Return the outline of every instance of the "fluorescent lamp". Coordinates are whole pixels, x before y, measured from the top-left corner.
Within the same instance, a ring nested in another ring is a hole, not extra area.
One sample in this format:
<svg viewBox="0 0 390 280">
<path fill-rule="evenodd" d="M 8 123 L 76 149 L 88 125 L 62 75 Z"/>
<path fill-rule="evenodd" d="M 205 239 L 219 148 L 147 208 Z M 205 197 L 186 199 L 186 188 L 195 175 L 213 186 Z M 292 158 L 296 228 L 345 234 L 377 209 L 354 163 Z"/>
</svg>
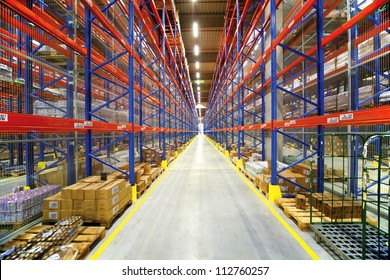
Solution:
<svg viewBox="0 0 390 280">
<path fill-rule="evenodd" d="M 200 73 L 198 71 L 196 74 L 196 78 L 199 79 L 200 77 Z"/>
<path fill-rule="evenodd" d="M 198 92 L 200 89 L 199 85 L 197 88 Z"/>
<path fill-rule="evenodd" d="M 195 68 L 198 70 L 200 68 L 200 64 L 197 60 L 195 63 Z"/>
<path fill-rule="evenodd" d="M 194 22 L 193 25 L 193 35 L 196 39 L 198 37 L 199 31 L 198 25 L 197 22 Z"/>
<path fill-rule="evenodd" d="M 196 56 L 199 55 L 200 49 L 199 51 L 199 47 L 200 46 L 196 45 L 194 47 L 194 53 Z"/>
</svg>

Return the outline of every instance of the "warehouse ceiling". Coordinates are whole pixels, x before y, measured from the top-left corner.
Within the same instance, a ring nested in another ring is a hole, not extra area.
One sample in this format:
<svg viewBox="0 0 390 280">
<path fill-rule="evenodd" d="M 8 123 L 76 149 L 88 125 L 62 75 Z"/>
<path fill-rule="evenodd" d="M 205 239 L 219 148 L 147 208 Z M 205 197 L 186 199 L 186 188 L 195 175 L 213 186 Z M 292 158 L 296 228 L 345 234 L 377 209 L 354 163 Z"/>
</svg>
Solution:
<svg viewBox="0 0 390 280">
<path fill-rule="evenodd" d="M 208 97 L 211 85 L 219 48 L 220 41 L 222 35 L 227 2 L 226 0 L 196 0 L 194 3 L 193 0 L 176 0 L 175 3 L 177 11 L 179 15 L 181 31 L 184 45 L 186 50 L 186 56 L 188 61 L 190 74 L 196 101 L 198 104 L 198 88 L 199 86 L 201 104 L 206 107 Z M 199 33 L 196 39 L 194 36 L 193 31 L 193 25 L 195 21 L 198 25 Z M 199 54 L 195 56 L 194 48 L 195 44 L 199 46 Z M 201 109 L 201 116 L 204 116 L 205 109 Z M 196 62 L 199 62 L 199 69 L 196 69 Z M 199 72 L 199 78 L 196 76 Z M 195 83 L 199 80 L 199 84 Z"/>
</svg>

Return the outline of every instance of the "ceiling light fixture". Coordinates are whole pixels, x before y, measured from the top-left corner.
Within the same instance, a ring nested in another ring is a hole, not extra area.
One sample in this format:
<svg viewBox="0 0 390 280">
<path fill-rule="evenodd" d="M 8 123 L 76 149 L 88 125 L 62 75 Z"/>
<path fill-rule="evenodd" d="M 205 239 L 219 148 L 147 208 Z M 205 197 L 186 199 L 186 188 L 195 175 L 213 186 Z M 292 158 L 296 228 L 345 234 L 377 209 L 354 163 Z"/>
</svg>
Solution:
<svg viewBox="0 0 390 280">
<path fill-rule="evenodd" d="M 200 73 L 198 71 L 196 74 L 196 78 L 199 79 L 200 77 Z"/>
<path fill-rule="evenodd" d="M 200 46 L 196 45 L 194 47 L 194 53 L 196 56 L 199 55 L 200 49 L 199 51 L 199 47 Z"/>
<path fill-rule="evenodd" d="M 198 92 L 200 89 L 199 85 L 197 88 Z"/>
<path fill-rule="evenodd" d="M 195 68 L 198 70 L 200 68 L 200 64 L 197 60 L 195 63 Z"/>
<path fill-rule="evenodd" d="M 199 31 L 198 24 L 199 23 L 195 22 L 193 24 L 193 35 L 196 39 L 198 37 Z"/>
</svg>

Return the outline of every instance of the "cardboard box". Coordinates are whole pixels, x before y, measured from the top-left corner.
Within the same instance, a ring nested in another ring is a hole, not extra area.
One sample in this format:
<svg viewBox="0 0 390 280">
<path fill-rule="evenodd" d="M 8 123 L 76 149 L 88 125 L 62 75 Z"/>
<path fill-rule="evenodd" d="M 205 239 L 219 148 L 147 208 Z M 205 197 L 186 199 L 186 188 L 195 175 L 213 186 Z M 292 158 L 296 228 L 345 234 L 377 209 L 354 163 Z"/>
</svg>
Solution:
<svg viewBox="0 0 390 280">
<path fill-rule="evenodd" d="M 81 216 L 84 220 L 84 210 L 73 210 L 72 213 L 73 216 Z"/>
<path fill-rule="evenodd" d="M 151 165 L 148 163 L 145 164 L 143 169 L 144 169 L 145 174 L 148 174 L 149 173 L 151 169 Z"/>
<path fill-rule="evenodd" d="M 65 199 L 73 199 L 72 196 L 73 190 L 75 190 L 84 187 L 88 185 L 88 183 L 77 183 L 62 189 L 61 194 L 62 198 Z"/>
<path fill-rule="evenodd" d="M 73 209 L 71 210 L 84 210 L 84 201 L 82 200 L 73 200 Z"/>
<path fill-rule="evenodd" d="M 96 193 L 96 199 L 99 200 L 103 200 L 108 199 L 120 192 L 125 186 L 125 180 L 121 179 L 113 181 L 113 182 L 103 186 L 103 187 L 98 189 Z"/>
<path fill-rule="evenodd" d="M 123 190 L 119 193 L 119 200 L 122 201 L 126 196 L 130 196 L 131 199 L 131 186 L 127 184 Z"/>
<path fill-rule="evenodd" d="M 110 179 L 106 181 L 104 181 L 101 183 L 94 183 L 87 186 L 83 188 L 84 194 L 84 199 L 87 200 L 95 200 L 97 196 L 97 191 L 107 185 L 110 184 L 116 180 Z"/>
<path fill-rule="evenodd" d="M 72 215 L 72 210 L 61 210 L 60 219 L 65 219 L 63 218 L 71 217 Z"/>
<path fill-rule="evenodd" d="M 296 203 L 296 208 L 304 210 L 306 210 L 306 196 L 302 194 L 297 194 L 296 197 L 295 201 Z"/>
<path fill-rule="evenodd" d="M 61 210 L 43 210 L 43 221 L 59 221 L 61 218 Z"/>
<path fill-rule="evenodd" d="M 139 171 L 135 172 L 135 184 L 138 184 L 140 181 L 140 179 L 143 173 L 143 170 L 142 173 L 140 169 Z"/>
<path fill-rule="evenodd" d="M 43 209 L 46 210 L 61 210 L 61 193 L 59 193 L 52 196 L 45 198 L 43 202 Z"/>
<path fill-rule="evenodd" d="M 57 185 L 64 186 L 64 182 L 62 174 L 57 168 L 51 168 L 41 172 L 37 175 L 38 179 L 44 182 L 48 185 Z"/>
<path fill-rule="evenodd" d="M 72 199 L 75 200 L 84 200 L 84 188 L 90 184 L 88 183 L 79 183 L 79 186 L 74 188 L 73 187 L 71 191 L 72 193 Z"/>
<path fill-rule="evenodd" d="M 73 210 L 73 200 L 69 199 L 62 199 L 61 202 L 61 210 L 71 210 L 69 211 Z"/>
<path fill-rule="evenodd" d="M 142 191 L 146 188 L 145 183 L 144 181 L 140 181 L 138 185 L 137 183 L 137 192 L 141 192 Z"/>
<path fill-rule="evenodd" d="M 151 181 L 150 176 L 146 175 L 143 175 L 142 177 L 141 175 L 140 182 L 144 182 L 145 188 L 147 188 L 151 183 Z"/>
<path fill-rule="evenodd" d="M 117 193 L 117 194 L 110 198 L 111 199 L 100 200 L 96 200 L 96 210 L 99 211 L 105 211 L 110 209 L 114 206 L 119 203 L 119 193 Z"/>
<path fill-rule="evenodd" d="M 119 204 L 116 204 L 116 205 L 108 210 L 104 211 L 96 211 L 96 220 L 99 221 L 108 221 L 112 219 L 119 211 Z"/>
<path fill-rule="evenodd" d="M 96 209 L 96 201 L 94 200 L 84 200 L 84 210 L 87 211 L 95 211 Z"/>
<path fill-rule="evenodd" d="M 119 205 L 120 209 L 123 209 L 131 200 L 131 193 L 129 192 L 125 192 L 125 196 L 121 199 L 120 200 Z M 122 193 L 124 191 L 123 189 Z"/>
<path fill-rule="evenodd" d="M 96 210 L 85 210 L 84 213 L 84 220 L 87 221 L 95 221 L 96 219 Z"/>
</svg>

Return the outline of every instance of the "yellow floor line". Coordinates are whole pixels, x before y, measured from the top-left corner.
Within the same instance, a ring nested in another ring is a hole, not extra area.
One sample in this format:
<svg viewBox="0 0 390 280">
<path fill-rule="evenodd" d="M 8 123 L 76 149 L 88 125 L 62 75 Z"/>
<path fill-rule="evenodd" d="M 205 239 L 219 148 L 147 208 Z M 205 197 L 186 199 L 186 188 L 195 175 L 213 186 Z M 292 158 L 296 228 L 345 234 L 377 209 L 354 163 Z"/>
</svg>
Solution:
<svg viewBox="0 0 390 280">
<path fill-rule="evenodd" d="M 238 168 L 231 163 L 225 156 L 223 156 L 229 165 L 231 165 L 240 177 L 246 184 L 256 195 L 264 204 L 270 211 L 286 229 L 294 238 L 308 254 L 313 260 L 320 260 L 319 256 L 312 249 L 299 235 L 286 221 L 280 214 L 276 212 L 276 211 L 271 205 L 269 201 L 263 197 L 246 177 L 240 172 Z M 214 148 L 219 152 L 217 148 L 212 143 L 209 138 L 207 138 Z"/>
<path fill-rule="evenodd" d="M 111 234 L 104 242 L 90 259 L 93 260 L 97 260 L 101 254 L 102 254 L 112 241 L 123 228 L 144 202 L 152 192 L 160 183 L 165 177 L 172 168 L 173 168 L 184 153 L 183 151 L 176 159 L 164 172 L 153 185 L 143 196 L 143 197 L 134 204 L 134 207 L 125 218 Z M 188 150 L 188 148 L 193 142 L 193 140 L 187 147 Z M 197 136 L 193 139 L 195 140 L 198 136 Z"/>
</svg>

